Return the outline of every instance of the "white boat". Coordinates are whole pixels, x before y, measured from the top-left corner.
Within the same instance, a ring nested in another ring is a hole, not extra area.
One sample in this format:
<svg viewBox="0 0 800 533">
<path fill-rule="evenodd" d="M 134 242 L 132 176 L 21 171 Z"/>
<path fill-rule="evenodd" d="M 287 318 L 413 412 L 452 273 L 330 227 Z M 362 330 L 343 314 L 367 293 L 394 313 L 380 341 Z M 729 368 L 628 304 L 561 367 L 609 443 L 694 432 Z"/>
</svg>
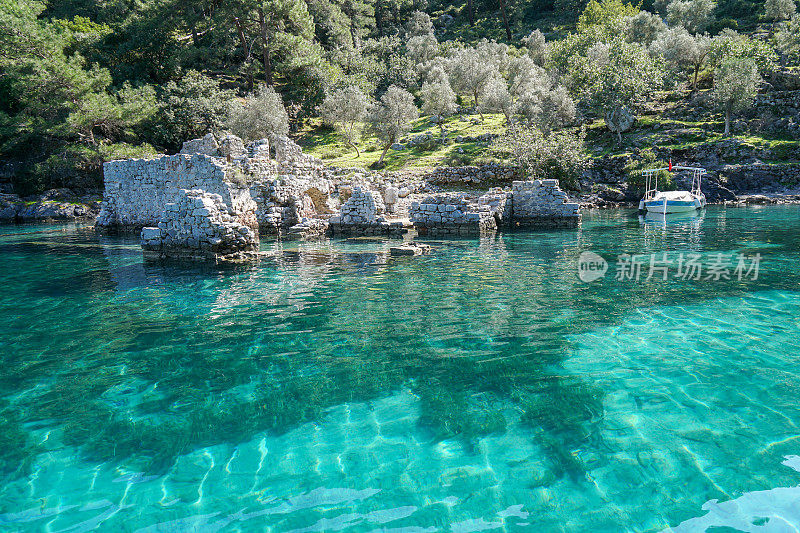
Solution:
<svg viewBox="0 0 800 533">
<path fill-rule="evenodd" d="M 646 191 L 639 205 L 639 210 L 649 213 L 664 214 L 681 213 L 694 211 L 706 207 L 706 199 L 701 190 L 701 178 L 707 173 L 705 169 L 697 167 L 692 167 L 674 166 L 676 167 L 649 169 L 642 171 L 646 181 Z M 692 172 L 692 182 L 691 191 L 659 191 L 657 182 L 659 173 L 663 171 L 675 171 L 684 170 Z"/>
</svg>

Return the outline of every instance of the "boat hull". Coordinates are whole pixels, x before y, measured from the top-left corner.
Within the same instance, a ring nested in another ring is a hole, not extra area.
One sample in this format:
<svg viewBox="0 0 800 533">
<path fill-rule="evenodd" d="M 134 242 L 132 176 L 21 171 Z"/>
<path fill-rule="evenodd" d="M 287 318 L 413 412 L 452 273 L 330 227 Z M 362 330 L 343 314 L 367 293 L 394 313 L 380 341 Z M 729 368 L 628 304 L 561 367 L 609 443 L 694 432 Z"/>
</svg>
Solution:
<svg viewBox="0 0 800 533">
<path fill-rule="evenodd" d="M 639 206 L 639 210 L 645 212 L 657 214 L 662 214 L 685 213 L 695 211 L 704 207 L 706 203 L 704 195 L 687 194 L 683 194 L 684 198 L 671 198 L 667 195 L 673 193 L 659 193 L 656 197 L 648 199 L 641 199 Z"/>
<path fill-rule="evenodd" d="M 661 214 L 682 213 L 694 211 L 702 207 L 699 201 L 649 201 L 644 203 L 645 210 L 649 212 Z"/>
</svg>

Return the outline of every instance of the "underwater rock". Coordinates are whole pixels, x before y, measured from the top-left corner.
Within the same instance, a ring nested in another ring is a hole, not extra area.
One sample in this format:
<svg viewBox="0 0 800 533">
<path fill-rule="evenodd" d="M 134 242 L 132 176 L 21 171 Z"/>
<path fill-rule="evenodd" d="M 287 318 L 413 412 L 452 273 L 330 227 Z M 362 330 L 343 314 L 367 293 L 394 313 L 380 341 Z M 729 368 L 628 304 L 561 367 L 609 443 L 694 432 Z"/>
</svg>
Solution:
<svg viewBox="0 0 800 533">
<path fill-rule="evenodd" d="M 395 256 L 414 256 L 428 254 L 431 249 L 430 245 L 421 243 L 417 243 L 412 241 L 399 246 L 393 247 L 390 248 L 390 255 Z"/>
</svg>

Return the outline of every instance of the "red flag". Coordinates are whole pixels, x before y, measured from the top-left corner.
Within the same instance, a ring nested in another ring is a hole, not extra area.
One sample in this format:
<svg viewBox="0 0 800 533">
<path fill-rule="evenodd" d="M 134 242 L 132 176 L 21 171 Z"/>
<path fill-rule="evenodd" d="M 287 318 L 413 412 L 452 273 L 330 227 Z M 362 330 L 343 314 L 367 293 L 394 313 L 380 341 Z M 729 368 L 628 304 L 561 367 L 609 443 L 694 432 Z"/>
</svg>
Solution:
<svg viewBox="0 0 800 533">
<path fill-rule="evenodd" d="M 670 157 L 669 164 L 669 170 L 671 173 L 672 169 L 672 162 Z"/>
</svg>

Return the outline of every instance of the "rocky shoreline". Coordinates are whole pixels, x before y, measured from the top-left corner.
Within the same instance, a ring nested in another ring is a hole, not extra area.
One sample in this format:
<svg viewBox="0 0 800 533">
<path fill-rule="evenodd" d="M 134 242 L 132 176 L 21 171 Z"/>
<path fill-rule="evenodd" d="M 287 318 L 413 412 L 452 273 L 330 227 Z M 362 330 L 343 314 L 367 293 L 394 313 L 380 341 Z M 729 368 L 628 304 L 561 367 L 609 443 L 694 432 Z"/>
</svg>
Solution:
<svg viewBox="0 0 800 533">
<path fill-rule="evenodd" d="M 403 197 L 450 192 L 463 192 L 470 193 L 500 185 L 508 188 L 512 183 L 505 179 L 516 174 L 495 164 L 482 167 L 447 167 L 395 172 L 377 172 L 348 169 L 333 169 L 329 178 L 334 185 L 339 182 L 346 187 L 356 179 L 377 182 L 391 180 L 399 186 Z M 777 172 L 784 178 L 787 172 L 799 171 L 791 165 L 755 164 L 749 172 L 739 166 L 722 179 L 719 172 L 712 172 L 702 186 L 710 205 L 730 206 L 800 204 L 800 187 L 785 186 L 786 179 L 776 181 L 768 178 Z M 66 188 L 50 189 L 38 195 L 22 196 L 7 190 L 0 192 L 0 223 L 15 223 L 76 220 L 95 221 L 100 213 L 103 190 L 77 192 Z M 609 169 L 594 168 L 592 183 L 582 181 L 581 186 L 587 193 L 569 193 L 569 201 L 579 203 L 581 209 L 636 208 L 640 197 L 615 171 L 613 178 Z M 689 187 L 676 176 L 675 187 L 680 188 Z M 781 167 L 777 170 L 770 170 L 771 167 Z"/>
<path fill-rule="evenodd" d="M 94 221 L 100 212 L 102 196 L 102 191 L 91 192 L 79 194 L 67 189 L 51 189 L 41 194 L 32 196 L 21 196 L 11 193 L 0 193 L 0 223 L 15 223 L 53 221 L 80 220 Z"/>
<path fill-rule="evenodd" d="M 94 222 L 100 212 L 102 192 L 79 195 L 67 189 L 53 189 L 38 195 L 22 197 L 18 195 L 7 193 L 0 193 L 0 223 L 24 223 L 58 221 L 79 221 Z M 753 205 L 800 205 L 800 190 L 787 190 L 782 192 L 769 191 L 738 194 L 729 199 L 719 199 L 709 201 L 709 205 L 724 205 L 730 207 L 743 207 Z M 571 201 L 579 203 L 581 209 L 599 209 L 636 208 L 639 200 L 616 200 L 604 197 L 598 194 L 580 194 L 570 196 Z M 433 191 L 431 187 L 425 189 Z"/>
</svg>

